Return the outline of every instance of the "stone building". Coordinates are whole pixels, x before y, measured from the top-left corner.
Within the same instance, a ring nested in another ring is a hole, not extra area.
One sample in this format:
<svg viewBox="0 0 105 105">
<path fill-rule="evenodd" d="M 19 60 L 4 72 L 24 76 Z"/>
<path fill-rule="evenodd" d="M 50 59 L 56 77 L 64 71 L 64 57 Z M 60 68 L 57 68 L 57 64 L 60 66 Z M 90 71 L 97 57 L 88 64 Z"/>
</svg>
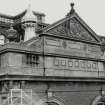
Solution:
<svg viewBox="0 0 105 105">
<path fill-rule="evenodd" d="M 45 24 L 45 14 L 32 11 L 30 7 L 22 13 L 16 16 L 8 16 L 0 13 L 0 104 L 3 105 L 47 105 L 45 104 L 52 105 L 105 105 L 105 52 L 104 54 L 105 46 L 105 38 L 96 34 L 81 18 L 76 12 L 74 8 L 74 4 L 71 2 L 71 9 L 69 13 L 62 19 L 52 24 Z"/>
</svg>

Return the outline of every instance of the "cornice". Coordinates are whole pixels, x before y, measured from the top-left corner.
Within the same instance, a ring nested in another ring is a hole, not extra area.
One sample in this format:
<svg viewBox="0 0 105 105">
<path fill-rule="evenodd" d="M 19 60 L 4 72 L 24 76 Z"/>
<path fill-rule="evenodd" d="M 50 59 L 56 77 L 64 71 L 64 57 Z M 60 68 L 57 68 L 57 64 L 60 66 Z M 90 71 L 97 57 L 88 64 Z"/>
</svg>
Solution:
<svg viewBox="0 0 105 105">
<path fill-rule="evenodd" d="M 11 52 L 18 53 L 25 53 L 36 54 L 41 56 L 50 57 L 55 57 L 68 58 L 73 59 L 77 59 L 81 60 L 79 59 L 84 60 L 88 60 L 100 62 L 105 62 L 105 59 L 101 59 L 100 57 L 100 59 L 96 58 L 86 57 L 77 56 L 69 55 L 60 54 L 48 53 L 44 52 L 44 55 L 42 50 L 38 51 L 35 51 L 35 49 L 24 48 L 20 47 L 22 48 L 16 48 L 8 46 L 0 50 L 0 54 Z"/>
<path fill-rule="evenodd" d="M 82 40 L 70 37 L 66 36 L 59 36 L 61 35 L 57 36 L 53 34 L 45 33 L 43 33 L 38 36 L 45 36 L 58 38 L 62 39 L 71 40 L 79 42 L 87 43 L 88 44 L 101 45 L 101 43 L 93 42 L 87 41 L 89 40 L 85 41 L 87 40 Z"/>
<path fill-rule="evenodd" d="M 69 55 L 60 54 L 48 53 L 44 52 L 44 56 L 52 57 L 56 57 L 67 58 L 73 59 L 84 60 L 88 60 L 95 61 L 99 62 L 97 61 L 104 62 L 105 62 L 105 59 L 101 59 L 100 57 L 100 59 L 96 58 L 86 57 L 77 56 Z"/>
<path fill-rule="evenodd" d="M 13 80 L 22 80 L 31 81 L 46 82 L 73 82 L 84 83 L 82 82 L 87 83 L 85 82 L 90 83 L 104 83 L 105 81 L 105 77 L 100 77 L 102 78 L 98 77 L 66 77 L 52 76 L 38 76 L 30 75 L 32 76 L 28 75 L 6 75 L 8 74 L 0 76 L 0 81 L 3 81 L 8 80 L 6 81 Z"/>
<path fill-rule="evenodd" d="M 41 50 L 40 49 L 36 49 L 36 50 L 27 46 L 21 45 L 22 44 L 13 43 L 9 43 L 7 44 L 6 44 L 0 47 L 0 54 L 7 52 L 11 52 L 22 53 L 30 53 L 41 54 Z"/>
</svg>

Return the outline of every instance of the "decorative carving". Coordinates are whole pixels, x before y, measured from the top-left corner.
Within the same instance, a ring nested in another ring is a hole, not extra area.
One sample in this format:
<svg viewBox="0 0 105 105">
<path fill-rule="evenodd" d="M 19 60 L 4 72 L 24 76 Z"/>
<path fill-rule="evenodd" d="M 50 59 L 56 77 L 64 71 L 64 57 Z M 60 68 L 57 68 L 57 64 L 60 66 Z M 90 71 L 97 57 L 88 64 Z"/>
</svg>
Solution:
<svg viewBox="0 0 105 105">
<path fill-rule="evenodd" d="M 62 24 L 57 26 L 48 31 L 48 33 L 50 33 L 54 35 L 67 36 L 67 31 L 65 27 L 66 24 L 64 23 Z"/>
<path fill-rule="evenodd" d="M 7 30 L 8 35 L 7 36 L 8 40 L 11 42 L 16 40 L 17 38 L 17 32 L 11 25 L 10 29 Z"/>
<path fill-rule="evenodd" d="M 66 67 L 64 68 L 66 69 L 70 70 L 68 69 L 73 70 L 71 69 L 76 70 L 83 70 L 94 71 L 98 71 L 98 62 L 92 61 L 83 60 L 71 59 L 55 58 L 54 59 L 54 67 L 58 67 L 56 68 L 59 69 Z"/>
<path fill-rule="evenodd" d="M 23 24 L 22 25 L 23 30 L 24 29 L 28 27 L 30 27 L 35 28 L 36 24 L 34 23 L 25 23 Z"/>
<path fill-rule="evenodd" d="M 42 45 L 42 40 L 37 40 L 39 41 L 36 41 L 30 44 L 30 47 L 36 48 L 40 48 L 44 45 Z"/>
<path fill-rule="evenodd" d="M 87 32 L 89 31 L 85 29 L 82 25 L 76 18 L 73 18 L 69 20 L 51 29 L 47 31 L 48 33 L 53 34 L 59 36 L 61 36 L 73 38 L 81 40 L 92 41 L 96 42 L 96 39 L 91 36 L 91 33 Z"/>
<path fill-rule="evenodd" d="M 92 45 L 88 45 L 88 52 L 95 53 L 100 53 L 101 51 L 101 50 L 100 46 Z"/>
<path fill-rule="evenodd" d="M 73 67 L 73 61 L 72 60 L 68 60 L 68 67 Z"/>
<path fill-rule="evenodd" d="M 71 34 L 78 35 L 85 31 L 83 28 L 76 19 L 72 18 L 69 22 L 70 27 L 69 25 L 70 28 L 71 29 L 69 29 Z"/>
<path fill-rule="evenodd" d="M 66 48 L 67 47 L 67 43 L 64 39 L 62 44 L 63 48 Z"/>
<path fill-rule="evenodd" d="M 66 66 L 66 61 L 65 60 L 61 60 L 61 64 L 62 66 Z"/>
<path fill-rule="evenodd" d="M 67 28 L 69 35 L 70 36 L 80 39 L 91 41 L 95 41 L 95 40 L 89 33 L 80 23 L 80 22 L 75 19 L 77 18 L 73 18 L 69 20 L 68 19 L 67 24 L 65 28 Z"/>
<path fill-rule="evenodd" d="M 77 59 L 74 63 L 75 68 L 76 67 L 79 67 L 79 61 Z"/>
<path fill-rule="evenodd" d="M 49 46 L 53 46 L 60 47 L 60 40 L 59 39 L 47 38 L 45 42 L 45 44 Z"/>
<path fill-rule="evenodd" d="M 67 42 L 68 44 L 68 48 L 70 49 L 74 49 L 81 50 L 82 52 L 83 48 L 84 44 L 83 44 L 80 42 L 69 41 Z"/>
<path fill-rule="evenodd" d="M 98 57 L 102 55 L 103 54 L 101 50 L 101 47 L 98 45 L 87 44 L 85 43 L 75 41 L 67 40 L 60 39 L 56 38 L 46 38 L 45 41 L 45 46 L 48 46 L 45 48 L 49 49 L 53 49 L 52 48 L 55 50 L 52 50 L 58 53 L 59 50 L 60 53 L 65 52 L 73 52 L 73 53 L 75 56 L 74 52 L 77 54 L 85 54 L 85 56 L 88 56 L 86 54 L 91 54 L 89 55 L 93 54 Z"/>
<path fill-rule="evenodd" d="M 55 66 L 59 66 L 59 60 L 58 59 L 54 59 L 54 64 Z"/>
</svg>

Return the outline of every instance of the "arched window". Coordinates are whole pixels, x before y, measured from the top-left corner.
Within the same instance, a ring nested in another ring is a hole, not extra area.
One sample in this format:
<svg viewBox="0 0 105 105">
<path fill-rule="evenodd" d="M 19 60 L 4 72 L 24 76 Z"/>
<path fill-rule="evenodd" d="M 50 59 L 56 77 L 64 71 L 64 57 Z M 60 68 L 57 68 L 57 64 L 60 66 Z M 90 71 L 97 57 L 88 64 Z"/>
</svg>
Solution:
<svg viewBox="0 0 105 105">
<path fill-rule="evenodd" d="M 5 38 L 4 35 L 0 35 L 0 45 L 4 45 Z"/>
<path fill-rule="evenodd" d="M 49 102 L 46 104 L 51 105 L 60 105 L 58 103 L 54 102 Z"/>
<path fill-rule="evenodd" d="M 98 105 L 105 105 L 105 97 L 101 97 L 100 100 L 95 104 Z"/>
<path fill-rule="evenodd" d="M 45 102 L 48 104 L 46 105 L 65 105 L 63 101 L 63 99 L 56 97 L 50 96 L 52 97 L 49 97 L 47 101 L 49 102 Z"/>
<path fill-rule="evenodd" d="M 105 105 L 105 96 L 98 96 L 93 100 L 92 105 Z"/>
</svg>

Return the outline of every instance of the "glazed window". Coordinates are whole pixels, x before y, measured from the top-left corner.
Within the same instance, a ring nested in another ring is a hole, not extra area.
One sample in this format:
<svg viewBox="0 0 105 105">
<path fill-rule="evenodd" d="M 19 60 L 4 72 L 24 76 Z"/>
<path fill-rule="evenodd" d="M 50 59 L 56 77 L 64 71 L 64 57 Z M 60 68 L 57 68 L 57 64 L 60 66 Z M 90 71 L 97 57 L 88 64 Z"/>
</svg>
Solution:
<svg viewBox="0 0 105 105">
<path fill-rule="evenodd" d="M 26 64 L 29 65 L 33 66 L 37 65 L 39 60 L 39 56 L 38 55 L 28 54 L 26 56 Z"/>
</svg>

